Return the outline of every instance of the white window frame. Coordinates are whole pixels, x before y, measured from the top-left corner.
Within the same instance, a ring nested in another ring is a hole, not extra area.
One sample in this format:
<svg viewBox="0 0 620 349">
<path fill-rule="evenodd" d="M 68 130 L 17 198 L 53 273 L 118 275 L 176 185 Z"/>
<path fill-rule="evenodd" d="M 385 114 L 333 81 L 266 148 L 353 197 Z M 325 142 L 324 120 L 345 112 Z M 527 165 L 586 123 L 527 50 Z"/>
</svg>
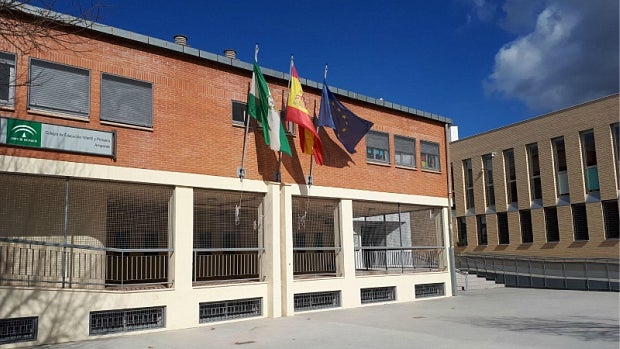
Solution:
<svg viewBox="0 0 620 349">
<path fill-rule="evenodd" d="M 16 72 L 15 73 L 16 65 L 16 55 L 9 53 L 0 51 L 0 65 L 8 66 L 8 74 L 6 82 L 7 86 L 6 87 L 8 92 L 7 99 L 0 99 L 0 107 L 14 107 L 15 90 L 15 86 Z M 4 77 L 0 75 L 0 79 L 4 79 Z M 3 80 L 0 80 L 1 83 L 4 83 Z"/>
<path fill-rule="evenodd" d="M 440 145 L 436 142 L 421 140 L 420 143 L 421 168 L 425 170 L 436 171 L 438 172 L 441 171 L 440 150 Z M 436 148 L 436 154 L 424 150 L 429 148 L 428 147 Z"/>
<path fill-rule="evenodd" d="M 390 164 L 389 134 L 384 132 L 374 131 L 370 130 L 366 135 L 366 158 L 368 162 L 381 163 L 386 164 Z M 387 146 L 388 147 L 384 148 L 379 146 L 379 138 L 382 144 L 384 141 Z"/>
<path fill-rule="evenodd" d="M 395 162 L 396 165 L 405 167 L 416 168 L 416 142 L 415 138 L 412 138 L 398 135 L 394 135 Z M 411 150 L 404 149 L 398 145 L 404 143 L 410 143 Z M 410 161 L 403 161 L 409 157 Z"/>
</svg>

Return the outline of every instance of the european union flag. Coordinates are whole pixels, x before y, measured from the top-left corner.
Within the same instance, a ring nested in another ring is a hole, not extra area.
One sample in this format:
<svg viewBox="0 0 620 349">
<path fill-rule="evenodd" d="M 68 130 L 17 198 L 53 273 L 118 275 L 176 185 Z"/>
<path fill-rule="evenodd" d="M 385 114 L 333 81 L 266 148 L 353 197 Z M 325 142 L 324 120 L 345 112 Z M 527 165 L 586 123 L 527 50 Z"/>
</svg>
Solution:
<svg viewBox="0 0 620 349">
<path fill-rule="evenodd" d="M 321 103 L 318 120 L 318 126 L 332 127 L 338 139 L 348 152 L 351 154 L 355 153 L 355 147 L 371 128 L 373 123 L 357 116 L 337 100 L 324 81 L 323 86 Z"/>
</svg>

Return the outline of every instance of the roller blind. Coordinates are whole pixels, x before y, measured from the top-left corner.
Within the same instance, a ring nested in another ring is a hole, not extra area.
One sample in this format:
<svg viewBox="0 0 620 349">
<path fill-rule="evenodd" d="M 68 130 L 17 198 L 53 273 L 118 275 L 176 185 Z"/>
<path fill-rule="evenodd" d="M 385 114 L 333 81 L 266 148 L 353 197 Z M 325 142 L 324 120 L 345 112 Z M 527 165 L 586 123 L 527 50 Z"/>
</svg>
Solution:
<svg viewBox="0 0 620 349">
<path fill-rule="evenodd" d="M 89 115 L 90 87 L 90 75 L 88 70 L 32 59 L 30 73 L 29 108 L 39 109 L 87 117 Z"/>
<path fill-rule="evenodd" d="M 153 96 L 151 83 L 106 74 L 102 74 L 101 85 L 101 120 L 115 122 L 144 127 L 153 127 L 153 122 L 152 112 L 153 106 Z"/>
</svg>

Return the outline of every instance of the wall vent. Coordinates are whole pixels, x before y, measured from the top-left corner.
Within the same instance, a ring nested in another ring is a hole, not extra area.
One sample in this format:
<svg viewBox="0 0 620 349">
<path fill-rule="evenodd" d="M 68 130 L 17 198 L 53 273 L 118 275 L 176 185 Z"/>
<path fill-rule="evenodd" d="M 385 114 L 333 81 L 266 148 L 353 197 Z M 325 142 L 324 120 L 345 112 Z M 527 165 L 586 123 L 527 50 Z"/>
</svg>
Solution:
<svg viewBox="0 0 620 349">
<path fill-rule="evenodd" d="M 21 318 L 16 318 L 0 319 L 0 345 L 4 344 L 28 341 L 33 341 L 37 339 L 38 327 L 38 317 L 25 317 Z"/>
<path fill-rule="evenodd" d="M 383 302 L 395 301 L 396 297 L 396 289 L 393 285 L 392 287 L 367 288 L 360 289 L 361 303 L 363 304 Z"/>
<path fill-rule="evenodd" d="M 421 284 L 415 285 L 415 298 L 426 298 L 444 296 L 445 294 L 445 283 L 433 283 L 431 284 Z"/>
<path fill-rule="evenodd" d="M 320 309 L 329 308 L 335 308 L 340 307 L 340 291 L 330 291 L 326 292 L 304 293 L 294 295 L 294 311 L 303 311 Z"/>
<path fill-rule="evenodd" d="M 262 298 L 254 298 L 250 299 L 246 299 L 230 300 L 214 302 L 199 303 L 199 322 L 204 323 L 253 317 L 258 317 L 262 316 Z"/>
<path fill-rule="evenodd" d="M 155 307 L 99 311 L 91 312 L 89 322 L 89 335 L 98 335 L 122 332 L 126 332 L 146 329 L 165 328 L 165 306 Z"/>
</svg>

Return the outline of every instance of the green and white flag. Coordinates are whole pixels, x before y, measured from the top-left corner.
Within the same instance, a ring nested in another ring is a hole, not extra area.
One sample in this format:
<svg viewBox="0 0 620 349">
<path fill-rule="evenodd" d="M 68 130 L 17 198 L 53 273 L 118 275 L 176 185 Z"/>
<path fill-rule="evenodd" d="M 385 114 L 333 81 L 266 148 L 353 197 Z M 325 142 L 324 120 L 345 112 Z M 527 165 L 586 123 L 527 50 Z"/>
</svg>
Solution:
<svg viewBox="0 0 620 349">
<path fill-rule="evenodd" d="M 248 101 L 248 113 L 255 119 L 262 124 L 265 142 L 272 150 L 282 152 L 291 156 L 292 152 L 281 121 L 280 115 L 275 106 L 275 104 L 265 79 L 255 58 L 253 68 L 253 72 Z"/>
</svg>

